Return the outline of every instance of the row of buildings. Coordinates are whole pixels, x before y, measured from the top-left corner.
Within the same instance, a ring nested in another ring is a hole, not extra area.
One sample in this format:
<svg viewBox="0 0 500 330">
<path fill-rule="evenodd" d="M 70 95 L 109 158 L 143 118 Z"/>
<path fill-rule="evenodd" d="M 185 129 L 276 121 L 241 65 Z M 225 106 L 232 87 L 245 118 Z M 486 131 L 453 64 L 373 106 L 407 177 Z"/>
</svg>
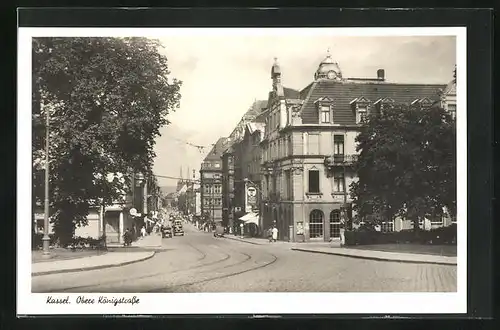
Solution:
<svg viewBox="0 0 500 330">
<path fill-rule="evenodd" d="M 279 228 L 279 239 L 293 241 L 328 240 L 339 237 L 341 216 L 353 219 L 352 204 L 348 190 L 351 182 L 357 178 L 352 166 L 357 158 L 355 139 L 365 116 L 390 103 L 433 105 L 437 103 L 454 115 L 456 111 L 456 94 L 455 79 L 447 84 L 415 84 L 393 83 L 386 80 L 384 69 L 378 69 L 372 78 L 346 78 L 339 66 L 328 53 L 317 69 L 310 84 L 298 91 L 283 85 L 281 66 L 275 61 L 271 68 L 272 87 L 267 100 L 255 101 L 228 137 L 220 138 L 202 163 L 200 171 L 202 212 L 209 212 L 212 219 L 234 230 L 243 222 L 254 235 L 260 235 L 273 224 Z M 410 222 L 399 219 L 391 223 L 382 224 L 383 230 L 399 230 L 413 226 Z M 432 227 L 450 224 L 451 218 L 432 222 Z"/>
<path fill-rule="evenodd" d="M 138 234 L 141 226 L 148 226 L 152 224 L 152 220 L 144 217 L 154 215 L 161 207 L 161 199 L 154 198 L 151 188 L 153 185 L 150 178 L 145 177 L 142 173 L 130 174 L 130 184 L 132 187 L 131 192 L 125 195 L 122 200 L 117 200 L 111 205 L 104 207 L 96 205 L 90 208 L 86 225 L 76 226 L 74 236 L 86 238 L 88 237 L 95 238 L 106 236 L 106 242 L 110 244 L 123 244 L 123 234 L 127 228 Z M 44 213 L 43 204 L 34 202 L 33 213 L 33 225 L 37 232 L 43 232 L 44 222 Z M 53 224 L 49 222 L 49 233 L 53 233 Z"/>
</svg>

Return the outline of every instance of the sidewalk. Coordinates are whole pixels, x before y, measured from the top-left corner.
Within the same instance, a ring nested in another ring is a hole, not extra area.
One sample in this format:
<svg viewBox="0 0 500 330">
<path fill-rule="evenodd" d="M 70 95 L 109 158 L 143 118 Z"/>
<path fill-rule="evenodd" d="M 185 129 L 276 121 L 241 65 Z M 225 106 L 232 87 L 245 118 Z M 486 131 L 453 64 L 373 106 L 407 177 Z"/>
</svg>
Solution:
<svg viewBox="0 0 500 330">
<path fill-rule="evenodd" d="M 409 253 L 388 252 L 371 250 L 367 250 L 333 247 L 313 247 L 305 246 L 300 248 L 295 247 L 291 250 L 304 252 L 326 254 L 355 258 L 384 261 L 412 263 L 437 264 L 444 265 L 457 265 L 457 257 L 450 257 L 434 255 Z"/>
<path fill-rule="evenodd" d="M 426 254 L 391 252 L 372 250 L 366 250 L 350 248 L 341 248 L 339 242 L 323 242 L 299 243 L 282 241 L 278 241 L 274 243 L 269 243 L 267 239 L 263 238 L 254 238 L 250 237 L 242 238 L 239 236 L 227 235 L 224 237 L 234 240 L 256 245 L 274 245 L 276 244 L 288 246 L 291 250 L 312 253 L 328 254 L 332 255 L 355 258 L 384 261 L 412 263 L 437 264 L 444 265 L 457 265 L 457 257 L 442 256 Z"/>
<path fill-rule="evenodd" d="M 32 264 L 31 269 L 32 276 L 36 276 L 60 273 L 76 272 L 92 270 L 105 268 L 122 266 L 146 260 L 153 257 L 156 253 L 153 251 L 146 252 L 129 253 L 123 252 L 112 252 L 102 255 L 65 260 L 58 260 L 49 262 L 35 263 Z"/>
<path fill-rule="evenodd" d="M 153 233 L 149 235 L 148 235 L 143 238 L 140 238 L 136 241 L 132 242 L 132 245 L 126 248 L 134 247 L 137 248 L 144 248 L 161 247 L 162 245 L 162 239 L 161 234 L 157 234 Z M 112 244 L 108 244 L 106 245 L 110 248 L 121 248 L 125 246 L 123 244 L 115 243 Z"/>
</svg>

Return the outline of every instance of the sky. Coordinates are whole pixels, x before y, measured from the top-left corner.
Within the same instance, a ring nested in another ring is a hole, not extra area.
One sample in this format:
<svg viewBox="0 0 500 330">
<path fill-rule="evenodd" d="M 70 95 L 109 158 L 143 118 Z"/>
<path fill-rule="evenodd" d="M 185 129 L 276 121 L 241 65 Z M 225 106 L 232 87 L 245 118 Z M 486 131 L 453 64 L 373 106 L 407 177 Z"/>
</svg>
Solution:
<svg viewBox="0 0 500 330">
<path fill-rule="evenodd" d="M 312 82 L 314 73 L 321 61 L 326 57 L 328 48 L 331 55 L 339 64 L 344 77 L 375 78 L 377 69 L 384 69 L 387 82 L 446 84 L 452 79 L 456 58 L 456 38 L 452 36 L 392 36 L 378 37 L 311 35 L 276 35 L 272 33 L 256 36 L 233 33 L 229 35 L 204 34 L 172 35 L 167 34 L 157 37 L 165 48 L 159 50 L 167 56 L 171 76 L 182 80 L 180 108 L 167 117 L 172 123 L 161 130 L 162 136 L 157 138 L 155 149 L 157 156 L 154 166 L 154 174 L 178 177 L 182 174 L 185 179 L 189 168 L 191 178 L 193 168 L 198 179 L 200 163 L 218 138 L 229 135 L 255 99 L 266 100 L 272 85 L 270 72 L 276 56 L 282 71 L 282 82 L 284 86 L 300 90 Z M 176 180 L 159 179 L 160 186 L 171 186 L 176 184 Z M 203 152 L 178 140 L 187 141 L 193 144 L 207 146 Z"/>
</svg>

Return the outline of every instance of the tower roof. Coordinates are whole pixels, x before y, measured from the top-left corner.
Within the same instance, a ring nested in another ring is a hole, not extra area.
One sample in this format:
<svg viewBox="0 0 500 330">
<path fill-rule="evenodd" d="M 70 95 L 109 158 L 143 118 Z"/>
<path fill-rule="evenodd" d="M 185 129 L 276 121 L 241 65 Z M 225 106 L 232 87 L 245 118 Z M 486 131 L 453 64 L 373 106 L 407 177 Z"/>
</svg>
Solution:
<svg viewBox="0 0 500 330">
<path fill-rule="evenodd" d="M 281 73 L 281 69 L 277 61 L 277 57 L 274 58 L 274 63 L 271 70 L 271 77 L 274 77 L 276 75 L 280 75 Z"/>
<path fill-rule="evenodd" d="M 327 56 L 321 61 L 315 74 L 315 79 L 328 77 L 328 73 L 333 72 L 334 72 L 337 77 L 341 78 L 342 76 L 341 70 L 339 65 L 332 57 L 330 53 L 330 50 L 328 48 L 327 52 Z"/>
</svg>

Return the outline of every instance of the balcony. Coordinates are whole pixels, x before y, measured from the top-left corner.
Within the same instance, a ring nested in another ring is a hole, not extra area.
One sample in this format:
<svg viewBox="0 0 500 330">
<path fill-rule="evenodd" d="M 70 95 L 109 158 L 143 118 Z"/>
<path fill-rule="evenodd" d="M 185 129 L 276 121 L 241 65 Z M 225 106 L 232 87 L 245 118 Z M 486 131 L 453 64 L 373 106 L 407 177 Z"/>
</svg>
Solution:
<svg viewBox="0 0 500 330">
<path fill-rule="evenodd" d="M 325 158 L 325 166 L 330 167 L 338 166 L 351 165 L 358 161 L 358 155 L 356 154 L 348 154 L 350 155 L 344 154 L 336 154 Z"/>
</svg>

